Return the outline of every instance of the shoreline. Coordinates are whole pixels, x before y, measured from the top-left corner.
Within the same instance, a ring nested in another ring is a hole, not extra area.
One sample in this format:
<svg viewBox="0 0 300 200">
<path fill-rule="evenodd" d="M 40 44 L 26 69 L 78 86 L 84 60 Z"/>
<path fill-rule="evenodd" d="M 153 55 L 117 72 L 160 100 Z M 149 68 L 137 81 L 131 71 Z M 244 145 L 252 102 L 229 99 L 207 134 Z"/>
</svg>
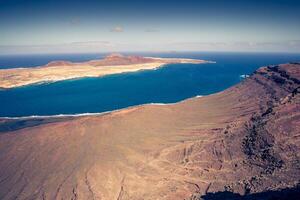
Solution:
<svg viewBox="0 0 300 200">
<path fill-rule="evenodd" d="M 145 57 L 131 56 L 125 57 L 121 55 L 111 55 L 101 60 L 95 60 L 79 63 L 74 63 L 66 61 L 54 61 L 42 66 L 27 68 L 22 68 L 0 69 L 0 89 L 4 90 L 16 88 L 29 85 L 44 83 L 51 83 L 60 81 L 84 78 L 101 77 L 109 75 L 134 72 L 145 70 L 154 70 L 163 67 L 168 64 L 178 64 L 182 63 L 199 64 L 216 63 L 211 61 L 193 59 L 175 58 L 161 58 Z"/>
<path fill-rule="evenodd" d="M 34 83 L 26 84 L 18 86 L 8 88 L 4 88 L 0 86 L 0 91 L 3 91 L 12 89 L 25 87 L 30 86 L 44 85 L 54 83 L 65 81 L 80 80 L 80 79 L 91 78 L 100 78 L 112 75 L 119 75 L 128 73 L 132 73 L 145 71 L 152 70 L 156 70 L 160 68 L 164 67 L 169 64 L 162 64 L 162 65 L 152 69 L 141 69 L 136 71 L 126 72 L 115 73 L 111 74 L 96 76 L 86 76 L 70 78 L 66 79 L 56 80 L 48 80 Z M 15 68 L 18 69 L 27 69 L 25 68 Z"/>
<path fill-rule="evenodd" d="M 29 86 L 44 85 L 58 82 L 67 81 L 71 81 L 83 79 L 88 78 L 100 78 L 109 76 L 114 75 L 118 75 L 130 73 L 142 72 L 143 71 L 156 70 L 160 68 L 166 67 L 169 63 L 165 64 L 161 64 L 160 66 L 150 69 L 140 69 L 136 71 L 132 71 L 115 73 L 103 75 L 97 76 L 86 76 L 70 78 L 66 79 L 56 80 L 48 80 L 34 83 L 26 84 L 18 86 L 8 88 L 4 88 L 0 86 L 0 91 L 3 91 L 12 89 L 25 87 Z M 14 69 L 29 69 L 27 68 L 11 68 Z M 210 63 L 214 63 L 216 62 L 210 61 L 207 62 Z M 177 63 L 171 63 L 174 64 L 179 64 Z M 202 63 L 205 64 L 207 63 Z M 1 72 L 1 68 L 0 70 Z"/>
<path fill-rule="evenodd" d="M 94 116 L 100 116 L 116 112 L 123 111 L 129 109 L 135 108 L 137 107 L 153 105 L 156 106 L 175 105 L 182 102 L 188 101 L 188 100 L 200 98 L 206 96 L 210 96 L 208 95 L 197 95 L 192 97 L 191 97 L 172 103 L 147 103 L 135 105 L 130 106 L 114 110 L 107 111 L 101 112 L 92 112 L 80 113 L 68 114 L 64 114 L 44 115 L 31 115 L 27 116 L 11 117 L 0 117 L 0 120 L 17 120 L 36 119 L 43 119 L 56 118 L 75 117 Z"/>
<path fill-rule="evenodd" d="M 120 74 L 125 73 L 136 72 L 142 70 L 154 70 L 161 67 L 165 65 L 164 63 L 162 64 L 156 65 L 152 68 L 139 68 L 135 70 L 131 71 L 132 70 L 103 74 L 102 75 L 100 71 L 98 75 L 98 73 L 93 75 L 94 74 L 79 75 L 81 74 L 66 77 L 62 77 L 65 75 L 60 75 L 56 77 L 48 78 L 43 78 L 36 80 L 23 81 L 23 80 L 16 84 L 8 83 L 4 84 L 6 85 L 1 85 L 1 79 L 0 82 L 0 89 L 5 90 L 16 88 L 19 88 L 25 86 L 33 85 L 37 85 L 47 83 L 52 83 L 61 81 L 78 79 L 85 78 L 97 78 L 109 75 Z M 17 71 L 22 70 L 27 71 L 39 69 L 39 70 L 43 70 L 42 66 L 37 68 L 17 68 L 11 69 Z M 2 69 L 0 70 L 0 76 L 1 74 Z M 18 75 L 11 75 L 14 76 L 20 76 Z M 112 67 L 110 66 L 104 66 L 107 67 Z M 47 69 L 52 68 L 51 66 Z M 83 66 L 81 67 L 85 67 L 87 66 Z M 9 68 L 7 71 L 10 70 Z"/>
<path fill-rule="evenodd" d="M 66 81 L 78 80 L 88 78 L 100 78 L 109 76 L 114 75 L 118 75 L 130 73 L 134 73 L 152 70 L 156 70 L 161 68 L 166 67 L 169 65 L 176 64 L 188 64 L 186 63 L 164 63 L 159 66 L 149 69 L 139 69 L 135 71 L 128 71 L 116 73 L 109 74 L 97 76 L 83 76 L 65 79 L 53 80 L 48 80 L 32 83 L 30 83 L 18 86 L 8 87 L 1 87 L 1 84 L 0 85 L 0 91 L 2 91 L 19 88 L 30 86 L 43 85 L 59 82 Z M 213 61 L 206 61 L 198 64 L 213 64 L 217 62 Z M 27 68 L 10 68 L 13 69 L 29 69 Z M 198 63 L 188 63 L 191 64 L 196 64 Z M 1 68 L 0 70 L 1 72 Z M 1 83 L 1 80 L 0 82 Z"/>
</svg>

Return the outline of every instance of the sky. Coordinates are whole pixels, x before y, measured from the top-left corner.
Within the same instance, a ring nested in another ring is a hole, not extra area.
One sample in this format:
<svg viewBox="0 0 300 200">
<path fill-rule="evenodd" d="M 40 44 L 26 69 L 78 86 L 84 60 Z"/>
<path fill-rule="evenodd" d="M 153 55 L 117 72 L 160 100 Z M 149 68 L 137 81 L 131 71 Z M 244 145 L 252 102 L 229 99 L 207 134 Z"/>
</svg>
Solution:
<svg viewBox="0 0 300 200">
<path fill-rule="evenodd" d="M 209 0 L 205 1 L 197 0 L 162 0 L 158 1 L 154 0 L 106 0 L 64 0 L 0 0 L 0 54 L 61 53 L 119 52 L 130 51 L 215 51 L 270 52 L 300 52 L 300 1 L 296 0 L 238 0 Z"/>
</svg>

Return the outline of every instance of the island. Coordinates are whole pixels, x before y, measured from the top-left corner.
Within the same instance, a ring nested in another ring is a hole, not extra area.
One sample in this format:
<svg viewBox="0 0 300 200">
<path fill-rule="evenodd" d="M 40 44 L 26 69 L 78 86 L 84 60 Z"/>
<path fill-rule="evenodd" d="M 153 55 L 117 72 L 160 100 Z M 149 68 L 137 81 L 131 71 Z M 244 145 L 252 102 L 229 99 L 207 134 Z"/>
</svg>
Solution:
<svg viewBox="0 0 300 200">
<path fill-rule="evenodd" d="M 85 116 L 10 118 L 0 118 L 0 199 L 6 200 L 15 199 L 63 199 L 126 200 L 173 200 L 232 199 L 298 199 L 300 186 L 300 63 L 291 63 L 279 65 L 262 67 L 238 84 L 222 92 L 202 97 L 188 99 L 174 104 L 160 105 L 142 105 L 102 114 Z"/>
<path fill-rule="evenodd" d="M 120 54 L 115 54 L 107 55 L 104 59 L 87 61 L 88 62 L 75 63 L 67 61 L 55 61 L 51 62 L 44 66 L 33 67 L 27 68 L 18 68 L 4 69 L 0 70 L 0 88 L 6 89 L 23 86 L 31 84 L 41 83 L 46 82 L 52 82 L 85 77 L 98 77 L 106 75 L 128 72 L 133 72 L 141 70 L 146 70 L 155 69 L 163 66 L 167 64 L 182 63 L 191 63 L 196 64 L 207 63 L 211 63 L 211 61 L 199 60 L 195 59 L 175 58 L 157 58 L 153 57 L 131 56 L 124 56 Z"/>
</svg>

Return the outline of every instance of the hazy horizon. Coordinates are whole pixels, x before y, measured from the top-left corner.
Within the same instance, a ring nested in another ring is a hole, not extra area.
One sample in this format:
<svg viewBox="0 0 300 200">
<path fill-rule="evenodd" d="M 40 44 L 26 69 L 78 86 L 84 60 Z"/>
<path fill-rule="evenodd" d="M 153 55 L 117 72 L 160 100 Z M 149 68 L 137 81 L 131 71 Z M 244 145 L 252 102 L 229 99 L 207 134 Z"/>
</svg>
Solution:
<svg viewBox="0 0 300 200">
<path fill-rule="evenodd" d="M 282 55 L 300 55 L 300 52 L 277 51 L 220 51 L 216 50 L 206 51 L 198 50 L 200 51 L 134 51 L 136 50 L 130 51 L 102 51 L 98 51 L 90 52 L 86 51 L 80 52 L 33 52 L 8 53 L 0 53 L 1 58 L 2 57 L 11 56 L 45 56 L 50 55 L 48 56 L 54 55 L 52 56 L 58 55 L 56 56 L 71 55 L 95 55 L 104 56 L 114 54 L 119 54 L 127 56 L 127 55 L 148 56 L 152 54 L 160 54 L 179 55 L 188 53 L 193 54 L 199 53 L 208 54 L 243 54 L 247 55 L 248 54 L 262 54 L 277 55 L 275 54 Z"/>
<path fill-rule="evenodd" d="M 32 54 L 120 52 L 153 52 L 186 51 L 247 52 L 285 52 L 300 53 L 300 2 L 289 0 L 285 1 L 281 0 L 251 1 L 225 1 L 221 0 L 205 1 L 195 1 L 191 0 L 174 2 L 169 0 L 145 2 L 133 0 L 102 2 L 95 0 L 79 1 L 64 0 L 66 1 L 48 0 L 43 1 L 33 0 L 0 0 L 0 27 L 4 27 L 0 30 L 0 54 Z"/>
</svg>

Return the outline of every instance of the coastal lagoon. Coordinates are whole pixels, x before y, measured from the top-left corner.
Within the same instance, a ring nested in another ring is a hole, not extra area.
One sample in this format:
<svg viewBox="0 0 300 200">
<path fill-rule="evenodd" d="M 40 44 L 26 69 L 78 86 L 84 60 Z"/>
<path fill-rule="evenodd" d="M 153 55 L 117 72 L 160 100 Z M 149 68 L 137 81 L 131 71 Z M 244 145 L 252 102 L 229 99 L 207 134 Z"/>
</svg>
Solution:
<svg viewBox="0 0 300 200">
<path fill-rule="evenodd" d="M 170 64 L 155 70 L 147 70 L 130 73 L 117 74 L 96 78 L 85 78 L 33 85 L 4 90 L 0 90 L 0 117 L 16 117 L 38 115 L 76 114 L 89 113 L 97 113 L 115 110 L 125 108 L 131 106 L 152 103 L 172 103 L 200 95 L 207 95 L 221 91 L 241 81 L 258 68 L 262 66 L 290 62 L 300 61 L 300 54 L 272 53 L 224 53 L 194 52 L 192 53 L 129 53 L 133 55 L 202 59 L 213 61 L 217 63 L 201 64 Z M 43 65 L 54 60 L 67 60 L 76 62 L 102 58 L 107 54 L 74 54 L 72 55 L 42 55 L 0 56 L 0 68 L 29 67 Z"/>
</svg>

